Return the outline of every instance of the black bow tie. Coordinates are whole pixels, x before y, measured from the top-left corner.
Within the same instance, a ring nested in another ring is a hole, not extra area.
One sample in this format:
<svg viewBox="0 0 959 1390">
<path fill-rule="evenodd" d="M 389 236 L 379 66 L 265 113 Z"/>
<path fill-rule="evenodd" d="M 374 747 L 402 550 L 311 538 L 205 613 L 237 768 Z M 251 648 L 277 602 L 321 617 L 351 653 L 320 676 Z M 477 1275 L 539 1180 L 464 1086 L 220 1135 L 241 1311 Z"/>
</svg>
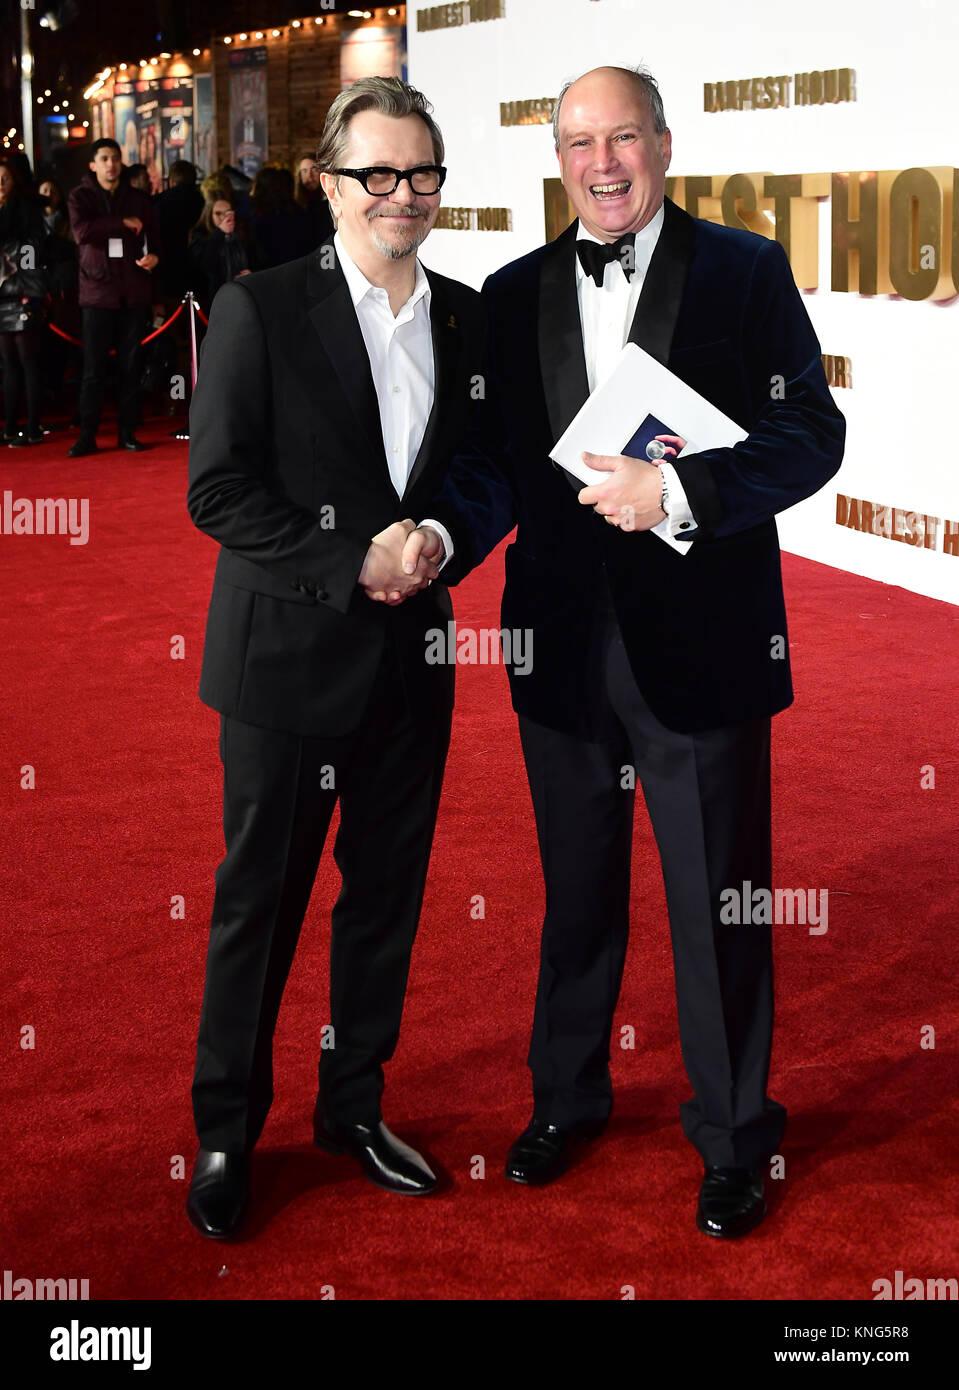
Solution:
<svg viewBox="0 0 959 1390">
<path fill-rule="evenodd" d="M 597 287 L 602 287 L 606 264 L 618 260 L 628 281 L 635 270 L 635 256 L 634 251 L 635 233 L 628 233 L 611 243 L 601 243 L 581 238 L 576 241 L 577 253 L 585 273 L 592 277 Z"/>
</svg>

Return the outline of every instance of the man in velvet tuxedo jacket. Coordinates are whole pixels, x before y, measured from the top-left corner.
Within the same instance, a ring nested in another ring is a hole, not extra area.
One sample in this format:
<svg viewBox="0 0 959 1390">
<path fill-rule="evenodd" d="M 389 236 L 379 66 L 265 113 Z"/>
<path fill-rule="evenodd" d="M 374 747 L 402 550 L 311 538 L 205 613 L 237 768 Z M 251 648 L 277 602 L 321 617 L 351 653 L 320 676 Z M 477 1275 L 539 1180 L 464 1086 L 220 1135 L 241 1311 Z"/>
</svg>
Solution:
<svg viewBox="0 0 959 1390">
<path fill-rule="evenodd" d="M 318 157 L 338 232 L 308 257 L 225 285 L 215 298 L 191 411 L 189 509 L 194 523 L 221 544 L 208 620 L 199 695 L 221 715 L 226 855 L 217 874 L 193 1092 L 199 1147 L 187 1207 L 192 1223 L 207 1237 L 229 1237 L 241 1224 L 248 1193 L 249 1159 L 273 1098 L 271 1037 L 334 806 L 341 806 L 334 854 L 343 885 L 332 914 L 330 1031 L 322 1041 L 313 1138 L 322 1149 L 350 1153 L 373 1182 L 394 1192 L 421 1194 L 436 1186 L 428 1164 L 382 1124 L 383 1067 L 395 1048 L 447 752 L 453 696 L 453 668 L 424 662 L 425 633 L 452 618 L 448 593 L 425 561 L 413 575 L 393 578 L 412 519 L 438 487 L 471 409 L 471 381 L 482 367 L 481 302 L 476 291 L 421 267 L 415 253 L 435 221 L 444 174 L 442 138 L 423 96 L 397 79 L 360 80 L 332 103 Z M 390 580 L 383 605 L 370 600 Z"/>
<path fill-rule="evenodd" d="M 769 718 L 793 699 L 775 513 L 817 491 L 840 466 L 845 426 L 826 385 L 817 342 L 781 247 L 773 240 L 695 220 L 663 196 L 671 145 L 656 84 L 647 74 L 606 67 L 564 88 L 553 124 L 564 185 L 580 217 L 559 239 L 494 273 L 484 286 L 489 338 L 483 418 L 404 550 L 408 565 L 427 557 L 442 565 L 444 582 L 459 582 L 516 525 L 516 539 L 507 551 L 502 626 L 532 633 L 533 670 L 509 672 L 537 823 L 547 900 L 529 1060 L 533 1083 L 533 1120 L 511 1149 L 505 1174 L 519 1183 L 548 1182 L 567 1167 L 578 1145 L 600 1133 L 612 1108 L 608 1046 L 627 945 L 634 768 L 658 839 L 670 919 L 682 1054 L 694 1095 L 681 1106 L 683 1128 L 705 1162 L 696 1222 L 706 1234 L 741 1235 L 765 1216 L 762 1168 L 782 1139 L 786 1110 L 766 1095 L 773 1017 L 771 927 L 723 922 L 722 889 L 770 885 Z M 655 464 L 641 460 L 583 456 L 610 480 L 588 488 L 550 462 L 549 451 L 629 338 L 749 431 L 744 443 Z M 693 542 L 685 554 L 651 532 L 668 517 L 670 534 Z"/>
</svg>

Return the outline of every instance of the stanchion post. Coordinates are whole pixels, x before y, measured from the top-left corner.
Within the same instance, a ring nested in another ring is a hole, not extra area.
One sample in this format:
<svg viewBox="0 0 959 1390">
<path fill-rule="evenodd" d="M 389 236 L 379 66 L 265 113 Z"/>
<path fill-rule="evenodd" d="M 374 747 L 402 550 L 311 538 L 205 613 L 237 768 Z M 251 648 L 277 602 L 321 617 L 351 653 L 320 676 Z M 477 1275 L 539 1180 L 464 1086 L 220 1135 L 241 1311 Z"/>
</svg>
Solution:
<svg viewBox="0 0 959 1390">
<path fill-rule="evenodd" d="M 192 291 L 187 291 L 187 298 L 189 310 L 190 324 L 191 364 L 191 391 L 195 388 L 198 370 L 197 354 L 196 319 L 197 306 Z"/>
</svg>

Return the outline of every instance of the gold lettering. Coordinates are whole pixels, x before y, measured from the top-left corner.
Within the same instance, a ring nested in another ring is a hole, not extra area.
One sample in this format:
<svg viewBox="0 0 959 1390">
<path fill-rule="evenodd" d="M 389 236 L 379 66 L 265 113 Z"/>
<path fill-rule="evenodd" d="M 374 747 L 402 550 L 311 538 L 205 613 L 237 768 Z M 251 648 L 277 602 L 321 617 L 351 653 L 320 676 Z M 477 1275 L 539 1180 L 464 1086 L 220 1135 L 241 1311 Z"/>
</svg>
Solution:
<svg viewBox="0 0 959 1390">
<path fill-rule="evenodd" d="M 700 217 L 699 205 L 701 199 L 712 199 L 712 187 L 713 181 L 711 176 L 686 176 L 685 181 L 685 209 L 693 218 Z"/>
<path fill-rule="evenodd" d="M 889 191 L 889 273 L 895 291 L 907 299 L 919 300 L 931 297 L 946 297 L 936 293 L 944 277 L 942 265 L 942 251 L 943 197 L 941 185 L 932 171 L 926 168 L 912 168 L 899 173 Z"/>
<path fill-rule="evenodd" d="M 839 355 L 822 354 L 822 362 L 828 385 L 835 388 L 852 389 L 852 376 L 851 359 L 845 356 Z"/>
<path fill-rule="evenodd" d="M 878 281 L 878 188 L 876 172 L 834 173 L 832 177 L 832 261 L 831 290 L 841 292 L 857 291 L 861 294 L 875 294 L 879 292 Z"/>
<path fill-rule="evenodd" d="M 949 216 L 946 223 L 951 222 L 951 268 L 952 288 L 959 294 L 959 167 L 953 170 L 952 187 L 946 201 L 949 209 Z"/>
<path fill-rule="evenodd" d="M 764 196 L 773 201 L 775 220 L 775 237 L 784 248 L 798 286 L 803 289 L 818 288 L 819 236 L 818 199 L 829 195 L 829 175 L 804 174 L 800 175 L 765 175 Z"/>
<path fill-rule="evenodd" d="M 740 173 L 731 176 L 723 182 L 720 197 L 722 222 L 727 226 L 741 228 L 772 239 L 773 231 L 768 196 L 764 192 L 764 182 L 768 182 L 768 176 L 761 173 L 753 174 Z M 760 203 L 765 204 L 761 210 Z"/>
</svg>

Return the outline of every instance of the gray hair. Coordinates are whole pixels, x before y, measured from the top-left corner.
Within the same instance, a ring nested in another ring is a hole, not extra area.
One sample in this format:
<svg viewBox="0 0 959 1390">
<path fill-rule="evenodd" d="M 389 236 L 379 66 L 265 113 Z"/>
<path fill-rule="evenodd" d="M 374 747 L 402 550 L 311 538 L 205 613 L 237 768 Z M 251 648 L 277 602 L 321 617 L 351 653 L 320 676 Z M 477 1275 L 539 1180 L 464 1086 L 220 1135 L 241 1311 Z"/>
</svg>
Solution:
<svg viewBox="0 0 959 1390">
<path fill-rule="evenodd" d="M 614 67 L 610 70 L 625 75 L 632 79 L 638 90 L 647 102 L 652 116 L 655 134 L 662 135 L 667 129 L 663 105 L 657 82 L 650 72 L 641 66 L 633 68 Z M 559 121 L 560 109 L 564 96 L 578 78 L 565 82 L 555 103 L 552 116 L 552 124 L 555 148 L 559 149 Z"/>
<path fill-rule="evenodd" d="M 330 173 L 343 165 L 349 142 L 349 128 L 353 117 L 363 111 L 371 110 L 395 118 L 417 115 L 422 119 L 431 136 L 434 162 L 442 166 L 445 149 L 442 134 L 431 114 L 432 105 L 421 92 L 396 77 L 373 76 L 359 79 L 335 97 L 328 111 L 316 156 L 321 172 Z"/>
</svg>

